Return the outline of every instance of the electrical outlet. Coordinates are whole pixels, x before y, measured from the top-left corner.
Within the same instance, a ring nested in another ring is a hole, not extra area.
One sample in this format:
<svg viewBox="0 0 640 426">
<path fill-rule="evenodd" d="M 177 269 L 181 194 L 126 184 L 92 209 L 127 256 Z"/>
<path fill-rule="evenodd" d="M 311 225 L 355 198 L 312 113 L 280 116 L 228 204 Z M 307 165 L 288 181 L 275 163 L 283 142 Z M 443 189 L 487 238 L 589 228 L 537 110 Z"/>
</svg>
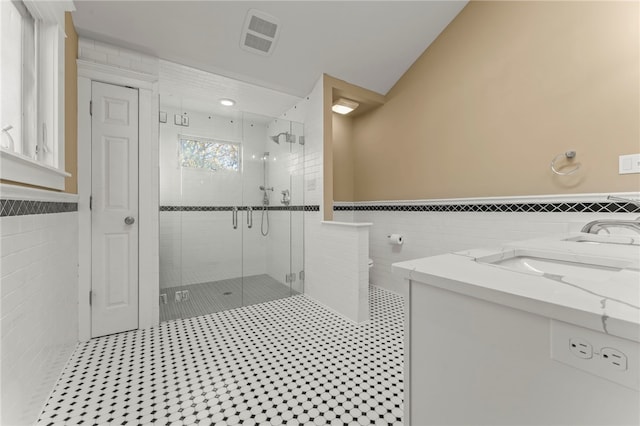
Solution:
<svg viewBox="0 0 640 426">
<path fill-rule="evenodd" d="M 627 359 L 626 355 L 622 352 L 614 348 L 609 347 L 605 347 L 601 349 L 600 354 L 601 360 L 606 364 L 617 370 L 625 371 L 627 368 Z"/>
<path fill-rule="evenodd" d="M 570 352 L 576 356 L 583 359 L 591 359 L 593 356 L 593 347 L 590 343 L 583 339 L 577 338 L 573 338 L 569 340 Z"/>
<path fill-rule="evenodd" d="M 175 302 L 181 302 L 182 300 L 182 292 L 180 291 L 176 291 L 175 294 Z"/>
<path fill-rule="evenodd" d="M 564 364 L 632 389 L 640 390 L 640 342 L 622 338 L 594 330 L 555 320 L 550 320 L 551 346 L 551 358 Z"/>
<path fill-rule="evenodd" d="M 189 300 L 189 290 L 184 290 L 180 293 L 182 294 L 181 299 L 183 301 Z"/>
</svg>

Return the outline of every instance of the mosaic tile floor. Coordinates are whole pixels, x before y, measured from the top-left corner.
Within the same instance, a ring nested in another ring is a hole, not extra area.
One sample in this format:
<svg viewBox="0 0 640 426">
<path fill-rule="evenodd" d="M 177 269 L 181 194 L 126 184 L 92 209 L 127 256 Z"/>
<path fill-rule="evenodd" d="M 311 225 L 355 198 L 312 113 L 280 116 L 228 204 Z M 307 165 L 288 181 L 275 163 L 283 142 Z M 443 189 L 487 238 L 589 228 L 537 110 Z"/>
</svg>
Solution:
<svg viewBox="0 0 640 426">
<path fill-rule="evenodd" d="M 278 299 L 298 294 L 295 290 L 265 274 L 223 280 L 161 289 L 160 293 L 167 295 L 167 304 L 160 303 L 160 322 L 176 319 L 194 317 Z M 189 290 L 189 299 L 179 302 L 175 302 L 175 291 Z"/>
<path fill-rule="evenodd" d="M 317 425 L 398 425 L 403 422 L 403 297 L 371 286 L 371 321 L 362 325 L 355 325 L 301 295 L 194 318 L 171 321 L 149 330 L 140 330 L 102 337 L 79 345 L 68 363 L 38 421 L 37 425 L 142 425 L 151 424 L 174 425 L 296 425 L 300 424 Z"/>
</svg>

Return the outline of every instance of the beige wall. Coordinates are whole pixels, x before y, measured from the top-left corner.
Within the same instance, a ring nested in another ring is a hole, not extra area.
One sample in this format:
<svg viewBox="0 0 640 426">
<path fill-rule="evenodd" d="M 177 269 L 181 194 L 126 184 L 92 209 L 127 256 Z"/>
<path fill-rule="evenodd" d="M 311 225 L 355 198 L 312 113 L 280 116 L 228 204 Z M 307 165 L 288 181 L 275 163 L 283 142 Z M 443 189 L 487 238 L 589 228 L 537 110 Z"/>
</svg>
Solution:
<svg viewBox="0 0 640 426">
<path fill-rule="evenodd" d="M 72 193 L 77 193 L 77 66 L 76 62 L 78 51 L 78 36 L 75 29 L 70 12 L 65 12 L 65 31 L 66 35 L 65 44 L 65 168 L 72 176 L 65 179 L 65 192 Z"/>
<path fill-rule="evenodd" d="M 618 155 L 640 152 L 640 124 L 639 2 L 472 2 L 468 5 L 387 94 L 385 106 L 353 119 L 355 182 L 355 200 L 411 199 L 628 191 L 640 191 L 640 175 L 618 175 Z M 583 168 L 573 177 L 559 177 L 550 173 L 549 164 L 553 156 L 573 148 Z"/>
<path fill-rule="evenodd" d="M 333 200 L 352 201 L 354 194 L 353 168 L 355 163 L 353 157 L 355 153 L 351 129 L 353 118 L 364 114 L 384 104 L 385 97 L 378 93 L 349 83 L 324 74 L 323 80 L 323 220 L 333 220 Z M 347 121 L 333 118 L 340 115 L 332 113 L 333 101 L 343 97 L 355 101 L 360 104 L 355 111 L 344 117 Z M 334 161 L 338 162 L 337 170 L 334 171 Z M 334 190 L 338 190 L 337 199 L 334 195 Z M 335 124 L 339 127 L 335 132 L 333 128 Z M 340 156 L 347 155 L 346 159 Z M 333 141 L 336 136 L 338 141 Z"/>
<path fill-rule="evenodd" d="M 354 197 L 354 158 L 352 138 L 352 119 L 347 116 L 333 113 L 332 123 L 333 141 L 333 199 L 336 201 L 353 201 Z"/>
</svg>

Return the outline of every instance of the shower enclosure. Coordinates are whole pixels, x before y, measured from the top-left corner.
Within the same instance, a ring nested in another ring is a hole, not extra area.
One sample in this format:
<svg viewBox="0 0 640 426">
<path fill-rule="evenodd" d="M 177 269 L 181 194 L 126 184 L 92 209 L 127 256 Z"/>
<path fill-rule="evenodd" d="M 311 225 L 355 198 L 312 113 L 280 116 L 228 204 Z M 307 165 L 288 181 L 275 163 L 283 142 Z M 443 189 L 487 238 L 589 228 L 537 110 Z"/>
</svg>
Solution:
<svg viewBox="0 0 640 426">
<path fill-rule="evenodd" d="M 191 317 L 286 297 L 302 292 L 304 284 L 303 258 L 303 205 L 304 147 L 303 124 L 247 113 L 230 113 L 205 102 L 164 95 L 161 99 L 160 134 L 160 321 Z"/>
</svg>

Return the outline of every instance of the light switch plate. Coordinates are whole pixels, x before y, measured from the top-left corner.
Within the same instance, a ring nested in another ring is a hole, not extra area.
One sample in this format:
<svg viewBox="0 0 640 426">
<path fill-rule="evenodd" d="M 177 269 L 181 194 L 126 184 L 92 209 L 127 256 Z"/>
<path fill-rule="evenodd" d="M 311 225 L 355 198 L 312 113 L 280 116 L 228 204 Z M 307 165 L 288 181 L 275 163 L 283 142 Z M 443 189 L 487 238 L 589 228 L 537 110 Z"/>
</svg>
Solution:
<svg viewBox="0 0 640 426">
<path fill-rule="evenodd" d="M 627 174 L 640 173 L 640 154 L 631 154 L 629 155 L 623 155 L 619 156 L 619 174 Z"/>
</svg>

